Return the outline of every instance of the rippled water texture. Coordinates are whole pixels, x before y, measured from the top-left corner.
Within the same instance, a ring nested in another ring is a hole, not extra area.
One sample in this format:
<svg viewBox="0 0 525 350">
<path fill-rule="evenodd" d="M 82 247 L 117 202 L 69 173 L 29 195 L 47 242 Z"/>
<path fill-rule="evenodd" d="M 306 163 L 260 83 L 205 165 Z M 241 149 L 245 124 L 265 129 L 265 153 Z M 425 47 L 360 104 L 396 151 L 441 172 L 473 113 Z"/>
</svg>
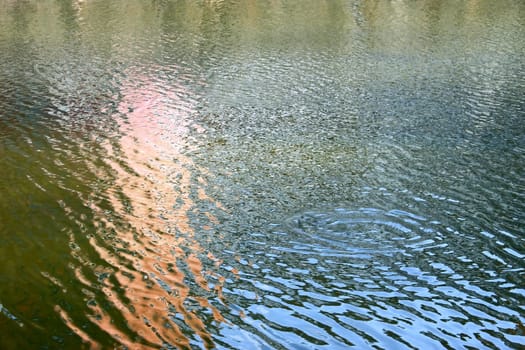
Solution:
<svg viewBox="0 0 525 350">
<path fill-rule="evenodd" d="M 0 0 L 0 349 L 152 348 L 309 349 L 484 349 L 524 348 L 525 340 L 525 4 L 522 0 L 312 1 Z"/>
</svg>

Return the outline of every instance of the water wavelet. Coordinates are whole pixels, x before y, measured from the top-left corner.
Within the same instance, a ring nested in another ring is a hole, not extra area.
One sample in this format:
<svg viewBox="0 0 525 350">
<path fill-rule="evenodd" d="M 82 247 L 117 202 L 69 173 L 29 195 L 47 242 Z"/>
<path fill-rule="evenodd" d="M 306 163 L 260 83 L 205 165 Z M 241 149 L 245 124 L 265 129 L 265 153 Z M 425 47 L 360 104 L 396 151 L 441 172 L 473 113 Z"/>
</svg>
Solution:
<svg viewBox="0 0 525 350">
<path fill-rule="evenodd" d="M 0 118 L 0 313 L 0 348 L 238 348 L 494 348 L 520 348 L 523 343 L 524 210 L 525 204 L 523 96 L 523 0 L 477 1 L 319 1 L 284 2 L 190 1 L 0 1 Z M 194 128 L 194 121 L 207 129 L 204 135 Z"/>
<path fill-rule="evenodd" d="M 364 188 L 364 200 L 379 205 L 419 202 L 417 212 L 408 206 L 382 210 L 376 207 L 342 207 L 305 211 L 269 228 L 269 233 L 249 233 L 236 247 L 237 261 L 232 265 L 240 270 L 239 280 L 231 289 L 228 285 L 224 292 L 230 301 L 245 312 L 243 322 L 250 331 L 258 336 L 256 342 L 269 346 L 295 348 L 306 341 L 319 347 L 344 348 L 355 346 L 362 348 L 425 347 L 431 345 L 455 348 L 468 344 L 475 347 L 503 348 L 517 346 L 519 329 L 524 320 L 514 307 L 523 293 L 515 283 L 509 283 L 511 274 L 517 278 L 522 272 L 517 251 L 510 249 L 516 256 L 501 255 L 497 252 L 509 251 L 509 242 L 504 243 L 499 233 L 501 247 L 494 247 L 492 242 L 496 235 L 470 230 L 452 216 L 426 213 L 423 209 L 435 207 L 434 201 L 447 201 L 446 197 L 430 194 L 417 196 L 409 191 L 393 192 L 383 189 Z M 486 250 L 480 254 L 471 248 L 474 240 Z M 507 276 L 507 284 L 496 277 L 503 273 Z"/>
</svg>

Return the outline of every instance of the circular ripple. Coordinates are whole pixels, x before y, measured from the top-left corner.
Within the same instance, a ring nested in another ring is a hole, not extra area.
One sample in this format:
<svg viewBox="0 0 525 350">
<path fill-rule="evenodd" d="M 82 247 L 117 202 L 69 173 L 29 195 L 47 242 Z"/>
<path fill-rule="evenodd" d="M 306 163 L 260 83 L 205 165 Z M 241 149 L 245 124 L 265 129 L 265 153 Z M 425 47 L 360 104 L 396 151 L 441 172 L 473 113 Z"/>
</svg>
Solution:
<svg viewBox="0 0 525 350">
<path fill-rule="evenodd" d="M 293 250 L 305 250 L 312 249 L 324 255 L 347 255 L 357 258 L 369 258 L 375 255 L 392 255 L 396 253 L 406 253 L 410 250 L 420 250 L 439 241 L 439 234 L 433 230 L 425 227 L 425 218 L 416 215 L 402 210 L 392 210 L 388 211 L 372 208 L 348 209 L 339 208 L 331 211 L 321 212 L 309 211 L 293 217 L 288 223 L 290 230 L 296 234 L 294 241 Z"/>
</svg>

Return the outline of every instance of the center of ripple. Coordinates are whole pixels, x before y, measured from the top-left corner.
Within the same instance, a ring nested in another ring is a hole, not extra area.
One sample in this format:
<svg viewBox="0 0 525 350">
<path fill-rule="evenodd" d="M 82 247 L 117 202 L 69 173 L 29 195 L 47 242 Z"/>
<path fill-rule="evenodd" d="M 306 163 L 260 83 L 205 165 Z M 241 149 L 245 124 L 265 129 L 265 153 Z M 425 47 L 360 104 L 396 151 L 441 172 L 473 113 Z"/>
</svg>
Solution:
<svg viewBox="0 0 525 350">
<path fill-rule="evenodd" d="M 431 234 L 432 230 L 425 228 L 423 224 L 425 218 L 400 210 L 392 210 L 388 211 L 372 208 L 347 209 L 339 208 L 331 211 L 308 211 L 292 217 L 288 224 L 294 235 L 292 250 L 305 252 L 310 251 L 323 255 L 343 255 L 358 258 L 370 258 L 377 255 L 385 255 L 390 256 L 397 253 L 405 253 L 410 249 L 418 249 L 434 241 L 429 238 L 425 238 L 425 234 Z"/>
</svg>

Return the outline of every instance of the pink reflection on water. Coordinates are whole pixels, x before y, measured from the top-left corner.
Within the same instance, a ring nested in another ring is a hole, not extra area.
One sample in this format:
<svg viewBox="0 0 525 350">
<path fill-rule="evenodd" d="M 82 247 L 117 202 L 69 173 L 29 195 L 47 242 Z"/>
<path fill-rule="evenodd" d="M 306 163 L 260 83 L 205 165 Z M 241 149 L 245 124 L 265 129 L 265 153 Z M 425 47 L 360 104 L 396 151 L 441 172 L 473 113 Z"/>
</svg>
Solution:
<svg viewBox="0 0 525 350">
<path fill-rule="evenodd" d="M 106 162 L 112 169 L 114 183 L 107 190 L 106 196 L 114 211 L 110 215 L 99 205 L 90 206 L 96 214 L 100 231 L 115 233 L 110 240 L 94 235 L 89 242 L 96 252 L 110 267 L 93 267 L 94 274 L 107 274 L 115 277 L 102 279 L 100 288 L 102 296 L 113 307 L 106 311 L 97 303 L 88 304 L 90 318 L 101 330 L 112 336 L 116 343 L 131 347 L 138 342 L 142 348 L 158 348 L 168 344 L 182 348 L 190 348 L 189 338 L 184 334 L 189 330 L 200 337 L 206 347 L 213 347 L 213 340 L 200 313 L 211 314 L 217 325 L 225 321 L 218 308 L 210 304 L 211 298 L 223 301 L 222 292 L 223 278 L 212 270 L 219 269 L 220 262 L 199 243 L 198 230 L 211 228 L 218 220 L 212 213 L 198 210 L 195 201 L 208 202 L 216 208 L 222 209 L 221 205 L 206 194 L 206 183 L 201 175 L 206 174 L 183 152 L 190 147 L 187 140 L 190 133 L 201 131 L 192 124 L 191 115 L 194 111 L 190 92 L 183 85 L 159 80 L 150 76 L 129 71 L 120 91 L 122 97 L 114 117 L 118 122 L 121 136 L 117 142 L 106 144 L 107 156 Z M 71 322 L 65 323 L 84 340 L 96 347 L 96 343 Z M 78 267 L 75 272 L 80 282 L 91 286 L 88 278 Z M 198 228 L 190 219 L 189 213 L 197 214 L 202 225 Z M 122 318 L 127 326 L 123 329 L 115 322 L 114 318 Z M 89 263 L 77 255 L 77 261 L 84 265 Z M 68 317 L 63 310 L 58 311 L 65 321 Z M 195 310 L 195 304 L 201 305 Z"/>
</svg>

